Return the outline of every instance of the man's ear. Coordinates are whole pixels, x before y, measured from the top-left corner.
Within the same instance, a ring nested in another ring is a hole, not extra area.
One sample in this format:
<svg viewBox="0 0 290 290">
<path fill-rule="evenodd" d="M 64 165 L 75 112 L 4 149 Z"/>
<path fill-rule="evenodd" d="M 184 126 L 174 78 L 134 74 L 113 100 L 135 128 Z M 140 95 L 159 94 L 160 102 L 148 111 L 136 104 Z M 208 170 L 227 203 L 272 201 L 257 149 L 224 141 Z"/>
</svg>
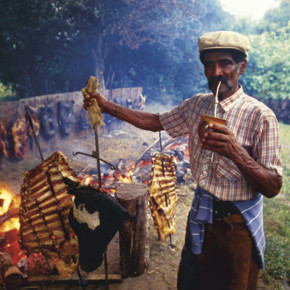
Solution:
<svg viewBox="0 0 290 290">
<path fill-rule="evenodd" d="M 240 75 L 243 75 L 245 73 L 247 66 L 247 61 L 245 58 L 240 64 Z"/>
</svg>

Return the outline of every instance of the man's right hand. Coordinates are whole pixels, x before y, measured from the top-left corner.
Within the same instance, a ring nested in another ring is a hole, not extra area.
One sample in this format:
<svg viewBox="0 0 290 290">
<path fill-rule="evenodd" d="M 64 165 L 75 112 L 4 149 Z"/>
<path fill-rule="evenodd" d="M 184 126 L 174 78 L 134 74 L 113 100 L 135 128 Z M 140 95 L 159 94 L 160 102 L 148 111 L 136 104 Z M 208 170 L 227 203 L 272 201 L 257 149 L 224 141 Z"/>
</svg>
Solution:
<svg viewBox="0 0 290 290">
<path fill-rule="evenodd" d="M 102 113 L 108 114 L 118 119 L 126 122 L 136 127 L 141 129 L 155 132 L 163 130 L 163 127 L 157 114 L 146 112 L 135 110 L 120 105 L 113 102 L 109 101 L 99 93 L 93 93 L 84 95 L 84 99 L 83 104 L 84 109 L 88 110 L 93 103 L 93 99 L 96 99 L 100 108 Z"/>
<path fill-rule="evenodd" d="M 96 99 L 100 108 L 103 113 L 104 111 L 104 107 L 105 103 L 107 100 L 99 93 L 92 93 L 84 96 L 83 105 L 84 109 L 88 110 L 88 109 L 93 103 L 93 99 Z"/>
</svg>

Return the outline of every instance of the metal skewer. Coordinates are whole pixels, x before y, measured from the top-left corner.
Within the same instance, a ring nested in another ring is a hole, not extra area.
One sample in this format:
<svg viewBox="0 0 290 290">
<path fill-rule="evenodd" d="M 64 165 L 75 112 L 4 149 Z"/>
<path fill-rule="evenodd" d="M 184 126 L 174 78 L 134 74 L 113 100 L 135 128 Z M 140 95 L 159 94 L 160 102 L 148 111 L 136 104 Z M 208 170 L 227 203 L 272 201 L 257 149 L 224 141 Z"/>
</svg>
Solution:
<svg viewBox="0 0 290 290">
<path fill-rule="evenodd" d="M 109 164 L 110 169 L 113 170 L 116 168 L 114 165 L 99 157 L 97 157 L 97 152 L 95 151 L 93 151 L 92 154 L 90 154 L 82 152 L 72 152 L 72 155 L 75 156 L 79 154 L 84 155 L 90 157 L 96 158 L 97 160 L 97 158 L 101 161 L 107 164 L 108 166 Z"/>
<path fill-rule="evenodd" d="M 44 159 L 41 148 L 36 135 L 32 120 L 30 114 L 28 110 L 26 110 L 26 113 L 28 121 L 32 131 L 34 140 L 36 145 L 41 158 L 42 163 L 44 160 Z"/>
<path fill-rule="evenodd" d="M 94 125 L 94 127 L 95 143 L 96 151 L 95 151 L 97 163 L 98 177 L 99 184 L 99 188 L 103 187 L 102 186 L 101 172 L 100 159 L 99 145 L 98 126 L 96 122 Z M 103 253 L 104 259 L 105 275 L 106 289 L 108 289 L 108 271 L 107 254 L 107 248 Z"/>
<path fill-rule="evenodd" d="M 81 154 L 87 156 L 95 158 L 97 163 L 98 179 L 99 186 L 100 190 L 102 187 L 101 168 L 100 161 L 102 161 L 110 166 L 111 169 L 115 169 L 115 166 L 101 158 L 100 157 L 99 144 L 99 140 L 98 125 L 96 122 L 93 127 L 94 131 L 95 141 L 95 149 L 97 149 L 91 153 L 93 154 L 89 154 L 81 152 L 72 153 L 74 157 L 75 156 L 78 154 Z M 105 275 L 106 289 L 108 289 L 108 272 L 107 253 L 107 249 L 103 253 L 104 259 Z"/>
</svg>

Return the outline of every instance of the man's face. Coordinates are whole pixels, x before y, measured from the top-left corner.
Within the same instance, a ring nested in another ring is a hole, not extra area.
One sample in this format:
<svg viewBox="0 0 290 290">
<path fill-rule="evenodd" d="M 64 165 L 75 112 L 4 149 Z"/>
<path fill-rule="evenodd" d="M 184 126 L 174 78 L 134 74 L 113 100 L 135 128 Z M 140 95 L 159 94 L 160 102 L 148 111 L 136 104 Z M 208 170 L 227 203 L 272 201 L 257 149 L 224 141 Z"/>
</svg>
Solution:
<svg viewBox="0 0 290 290">
<path fill-rule="evenodd" d="M 220 51 L 210 52 L 206 53 L 204 59 L 204 69 L 205 75 L 208 80 L 208 86 L 214 95 L 215 93 L 220 79 L 222 82 L 219 89 L 218 96 L 220 100 L 224 99 L 228 97 L 237 91 L 239 87 L 238 84 L 239 76 L 245 72 L 246 68 L 246 59 L 240 63 L 236 63 L 231 54 L 227 51 L 219 50 Z"/>
</svg>

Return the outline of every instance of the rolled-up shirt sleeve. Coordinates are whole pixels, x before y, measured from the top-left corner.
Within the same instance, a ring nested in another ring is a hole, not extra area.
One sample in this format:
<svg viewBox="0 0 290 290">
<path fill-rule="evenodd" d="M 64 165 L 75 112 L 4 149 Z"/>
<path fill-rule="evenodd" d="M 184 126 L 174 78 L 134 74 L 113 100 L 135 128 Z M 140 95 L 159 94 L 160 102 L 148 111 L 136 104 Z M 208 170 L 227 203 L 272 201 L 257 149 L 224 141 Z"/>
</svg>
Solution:
<svg viewBox="0 0 290 290">
<path fill-rule="evenodd" d="M 257 162 L 264 166 L 266 168 L 271 169 L 276 171 L 279 176 L 282 176 L 283 170 L 281 158 L 281 149 L 279 128 L 279 124 L 275 116 L 264 116 L 259 128 L 256 140 L 258 141 L 254 146 L 255 150 L 253 154 L 257 156 Z"/>
<path fill-rule="evenodd" d="M 186 100 L 178 106 L 174 108 L 170 111 L 162 114 L 159 116 L 160 120 L 161 123 L 166 132 L 173 138 L 181 136 L 189 133 L 188 122 L 189 119 L 187 115 L 188 115 L 188 107 L 191 99 L 187 99 L 189 100 Z"/>
</svg>

